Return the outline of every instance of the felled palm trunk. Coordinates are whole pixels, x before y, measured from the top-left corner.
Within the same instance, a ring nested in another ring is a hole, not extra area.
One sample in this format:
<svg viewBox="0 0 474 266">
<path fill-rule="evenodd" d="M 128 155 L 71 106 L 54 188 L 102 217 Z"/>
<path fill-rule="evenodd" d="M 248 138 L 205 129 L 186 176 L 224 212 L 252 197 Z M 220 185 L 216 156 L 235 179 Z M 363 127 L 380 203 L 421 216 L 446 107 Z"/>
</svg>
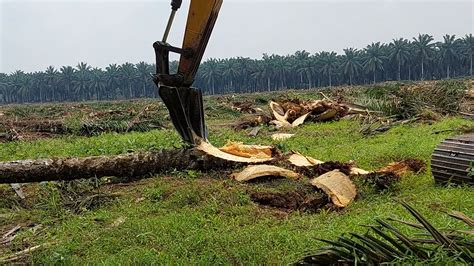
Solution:
<svg viewBox="0 0 474 266">
<path fill-rule="evenodd" d="M 202 140 L 201 143 L 193 148 L 132 153 L 114 156 L 101 156 L 78 158 L 59 158 L 15 161 L 11 162 L 0 162 L 0 183 L 28 183 L 46 181 L 66 181 L 87 178 L 111 176 L 132 178 L 155 174 L 176 169 L 181 170 L 185 169 L 200 170 L 231 168 L 248 164 L 256 164 L 268 162 L 273 160 L 273 148 L 268 146 L 240 145 L 235 143 L 231 143 L 219 149 Z"/>
<path fill-rule="evenodd" d="M 123 177 L 130 177 L 130 178 L 154 174 L 168 170 L 175 169 L 200 169 L 205 167 L 203 154 L 195 149 L 177 149 L 149 152 L 143 152 L 112 156 L 102 156 L 79 158 L 60 158 L 16 161 L 10 162 L 0 162 L 0 183 L 26 183 L 46 181 L 72 180 L 86 178 L 110 176 Z"/>
</svg>

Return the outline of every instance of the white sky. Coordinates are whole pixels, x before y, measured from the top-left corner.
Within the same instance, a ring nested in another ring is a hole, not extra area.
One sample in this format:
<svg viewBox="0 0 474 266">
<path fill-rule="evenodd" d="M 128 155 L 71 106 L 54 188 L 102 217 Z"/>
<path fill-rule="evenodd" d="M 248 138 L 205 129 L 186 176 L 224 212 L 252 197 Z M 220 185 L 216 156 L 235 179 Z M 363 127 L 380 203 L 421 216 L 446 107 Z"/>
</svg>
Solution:
<svg viewBox="0 0 474 266">
<path fill-rule="evenodd" d="M 290 54 L 303 49 L 313 53 L 323 50 L 340 52 L 347 47 L 362 48 L 374 41 L 390 42 L 394 38 L 402 37 L 410 39 L 420 33 L 430 33 L 439 41 L 445 33 L 461 36 L 474 32 L 474 0 L 450 1 L 428 1 L 388 0 L 365 1 L 345 0 L 308 1 L 286 0 L 225 0 L 220 15 L 204 58 L 223 58 L 237 56 L 260 58 L 263 53 Z M 75 65 L 82 61 L 94 66 L 104 67 L 112 63 L 136 62 L 143 61 L 154 63 L 152 43 L 161 38 L 170 10 L 170 0 L 140 1 L 98 1 L 64 0 L 60 1 L 14 0 L 0 0 L 0 72 L 9 73 L 19 69 L 29 72 L 43 70 L 51 64 L 58 68 L 64 65 Z M 183 0 L 183 8 L 179 10 L 169 41 L 173 45 L 180 46 L 186 19 L 189 0 Z"/>
</svg>

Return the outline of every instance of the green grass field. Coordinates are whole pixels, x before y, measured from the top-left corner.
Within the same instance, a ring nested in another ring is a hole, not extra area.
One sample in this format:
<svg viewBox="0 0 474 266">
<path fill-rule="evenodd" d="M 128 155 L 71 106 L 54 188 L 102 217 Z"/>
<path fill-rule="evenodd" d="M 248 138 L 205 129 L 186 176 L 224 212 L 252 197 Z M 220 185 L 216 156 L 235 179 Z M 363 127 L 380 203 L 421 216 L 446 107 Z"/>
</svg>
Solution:
<svg viewBox="0 0 474 266">
<path fill-rule="evenodd" d="M 75 193 L 97 192 L 117 195 L 112 199 L 98 201 L 94 206 L 78 203 L 72 207 L 63 205 L 63 195 L 55 183 L 34 184 L 25 186 L 27 202 L 19 202 L 10 186 L 0 186 L 0 232 L 5 232 L 17 225 L 42 225 L 35 233 L 24 229 L 9 247 L 0 247 L 0 258 L 29 247 L 45 243 L 50 244 L 35 251 L 24 261 L 34 264 L 101 264 L 105 265 L 162 264 L 288 264 L 323 245 L 315 239 L 322 238 L 333 239 L 346 231 L 362 232 L 366 229 L 360 225 L 372 223 L 375 218 L 397 217 L 412 220 L 410 216 L 396 201 L 403 200 L 415 207 L 435 225 L 442 228 L 466 228 L 463 224 L 447 217 L 442 210 L 457 210 L 472 216 L 474 212 L 474 190 L 470 187 L 444 187 L 435 185 L 429 170 L 425 173 L 406 177 L 396 186 L 385 192 L 362 191 L 357 201 L 341 211 L 322 210 L 318 213 L 288 212 L 259 206 L 250 200 L 248 189 L 271 188 L 278 190 L 292 189 L 287 180 L 278 180 L 263 184 L 241 184 L 229 178 L 229 172 L 172 172 L 129 183 L 95 186 L 92 181 L 81 187 L 62 184 L 61 189 Z M 360 133 L 361 125 L 356 121 L 343 121 L 306 125 L 290 131 L 297 134 L 294 138 L 281 142 L 271 141 L 269 128 L 264 128 L 257 137 L 248 137 L 246 132 L 218 126 L 219 122 L 233 116 L 232 112 L 210 118 L 211 142 L 217 146 L 225 144 L 228 139 L 257 144 L 272 144 L 284 151 L 296 151 L 324 161 L 355 161 L 359 167 L 371 170 L 400 159 L 417 158 L 428 163 L 435 146 L 444 138 L 474 127 L 473 121 L 453 117 L 430 123 L 419 123 L 397 126 L 384 133 L 373 136 L 364 136 Z M 173 129 L 147 132 L 109 133 L 90 138 L 71 136 L 27 142 L 11 142 L 0 144 L 0 161 L 54 157 L 117 154 L 139 150 L 180 147 L 181 143 Z"/>
</svg>

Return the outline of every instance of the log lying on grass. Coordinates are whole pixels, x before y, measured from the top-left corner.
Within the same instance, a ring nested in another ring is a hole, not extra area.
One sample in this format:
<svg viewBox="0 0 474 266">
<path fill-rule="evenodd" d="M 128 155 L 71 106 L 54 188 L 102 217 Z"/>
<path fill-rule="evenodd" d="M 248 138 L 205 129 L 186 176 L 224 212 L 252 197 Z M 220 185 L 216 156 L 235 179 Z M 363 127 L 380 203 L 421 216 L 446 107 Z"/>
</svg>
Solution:
<svg viewBox="0 0 474 266">
<path fill-rule="evenodd" d="M 72 180 L 86 178 L 110 176 L 123 177 L 129 177 L 131 178 L 161 172 L 165 170 L 188 168 L 199 168 L 197 161 L 196 150 L 192 149 L 177 149 L 152 152 L 143 152 L 114 156 L 102 156 L 79 158 L 60 158 L 16 161 L 8 162 L 0 162 L 0 183 L 28 183 L 46 181 Z"/>
<path fill-rule="evenodd" d="M 201 170 L 236 167 L 240 165 L 266 163 L 273 160 L 273 148 L 268 146 L 245 145 L 238 143 L 231 143 L 219 149 L 204 141 L 199 145 L 193 148 L 132 153 L 114 156 L 100 156 L 80 158 L 59 158 L 15 161 L 11 162 L 0 162 L 0 183 L 28 183 L 46 181 L 66 181 L 78 179 L 109 176 L 134 178 L 177 169 Z"/>
<path fill-rule="evenodd" d="M 365 180 L 370 181 L 383 188 L 398 178 L 404 172 L 410 170 L 417 172 L 421 169 L 412 169 L 412 164 L 394 164 L 379 171 L 370 172 L 356 168 L 350 163 L 324 162 L 299 154 L 293 154 L 288 157 L 282 155 L 272 147 L 268 146 L 245 145 L 231 142 L 227 145 L 219 149 L 206 142 L 202 141 L 200 145 L 193 148 L 132 153 L 123 155 L 111 156 L 100 156 L 80 158 L 59 158 L 5 162 L 0 162 L 0 183 L 28 183 L 46 181 L 65 181 L 88 178 L 112 176 L 119 177 L 134 178 L 161 173 L 172 170 L 189 170 L 230 169 L 246 165 L 267 164 L 273 164 L 264 168 L 256 168 L 260 171 L 245 171 L 241 173 L 241 181 L 248 180 L 248 176 L 275 175 L 292 177 L 294 173 L 274 171 L 276 166 L 288 167 L 290 162 L 290 169 L 295 170 L 295 177 L 301 175 L 309 177 L 315 177 L 337 169 L 348 176 L 365 176 Z"/>
</svg>

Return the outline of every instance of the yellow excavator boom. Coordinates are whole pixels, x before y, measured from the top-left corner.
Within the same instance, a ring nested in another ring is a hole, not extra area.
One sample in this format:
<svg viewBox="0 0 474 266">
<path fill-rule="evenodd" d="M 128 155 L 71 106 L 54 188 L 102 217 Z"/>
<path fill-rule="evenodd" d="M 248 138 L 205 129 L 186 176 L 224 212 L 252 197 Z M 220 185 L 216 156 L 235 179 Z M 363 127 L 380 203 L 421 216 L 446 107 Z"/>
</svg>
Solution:
<svg viewBox="0 0 474 266">
<path fill-rule="evenodd" d="M 172 122 L 184 141 L 189 144 L 195 144 L 203 139 L 207 140 L 207 129 L 205 124 L 203 103 L 201 90 L 190 87 L 193 83 L 210 37 L 218 16 L 223 0 L 191 0 L 182 48 L 172 46 L 166 42 L 176 12 L 181 6 L 182 0 L 171 0 L 172 11 L 162 41 L 155 42 L 153 46 L 155 50 L 156 60 L 156 74 L 154 80 L 159 89 L 159 94 L 169 111 Z M 173 52 L 181 54 L 177 73 L 171 74 L 169 71 L 169 52 Z"/>
<path fill-rule="evenodd" d="M 194 56 L 187 58 L 182 55 L 179 64 L 178 72 L 184 76 L 184 84 L 191 84 L 193 82 L 209 39 L 223 1 L 221 0 L 191 0 L 185 33 L 183 44 L 183 49 L 189 49 L 196 51 Z"/>
</svg>

